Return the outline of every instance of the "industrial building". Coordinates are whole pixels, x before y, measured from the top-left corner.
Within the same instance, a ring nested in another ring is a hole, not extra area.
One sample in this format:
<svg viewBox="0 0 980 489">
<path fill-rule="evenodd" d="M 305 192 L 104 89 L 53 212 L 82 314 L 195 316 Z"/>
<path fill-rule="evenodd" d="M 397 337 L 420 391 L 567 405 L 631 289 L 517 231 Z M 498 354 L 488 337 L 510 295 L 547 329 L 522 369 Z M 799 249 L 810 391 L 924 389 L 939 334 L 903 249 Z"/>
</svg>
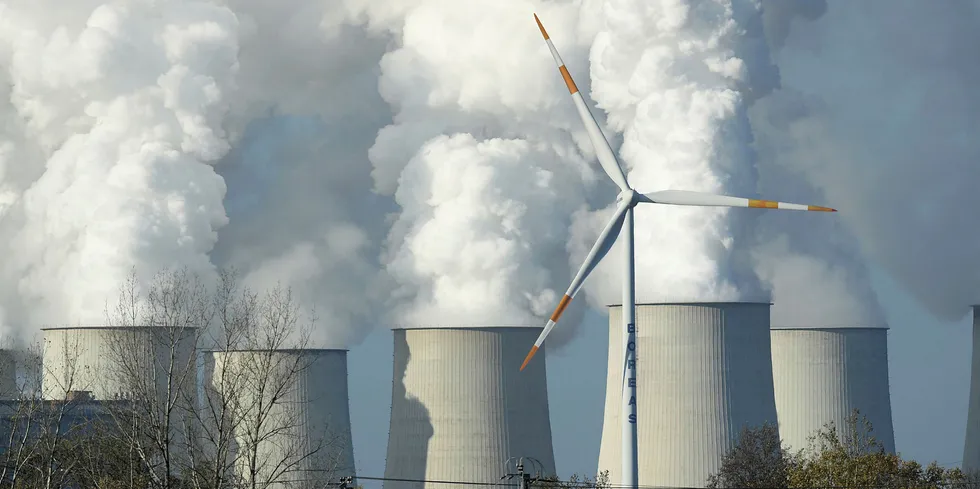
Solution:
<svg viewBox="0 0 980 489">
<path fill-rule="evenodd" d="M 257 481 L 293 481 L 276 486 L 287 488 L 319 481 L 325 486 L 341 477 L 353 475 L 355 470 L 348 397 L 347 351 L 331 349 L 284 349 L 276 350 L 208 351 L 205 357 L 206 396 L 223 396 L 238 421 L 233 429 L 234 442 L 229 456 L 234 457 L 236 471 L 247 483 L 254 469 Z M 214 428 L 218 423 L 212 422 L 209 427 Z"/>
<path fill-rule="evenodd" d="M 980 472 L 980 305 L 973 305 L 972 308 L 973 318 L 971 379 L 965 442 L 963 455 L 962 470 L 970 472 Z"/>
<path fill-rule="evenodd" d="M 808 447 L 808 437 L 832 421 L 841 435 L 851 432 L 847 420 L 856 408 L 871 423 L 873 435 L 886 451 L 894 454 L 895 446 L 889 388 L 887 341 L 887 328 L 854 327 L 850 328 L 772 328 L 771 335 L 774 385 L 780 436 L 792 450 Z"/>
<path fill-rule="evenodd" d="M 729 303 L 686 303 L 636 304 L 637 426 L 638 427 L 639 486 L 703 487 L 710 475 L 718 472 L 723 458 L 734 444 L 742 428 L 777 422 L 770 348 L 770 303 L 733 302 Z M 607 471 L 613 484 L 621 480 L 621 392 L 623 369 L 622 305 L 610 305 L 609 310 L 609 347 L 605 405 L 598 470 Z"/>
<path fill-rule="evenodd" d="M 395 329 L 392 398 L 385 478 L 392 479 L 459 481 L 473 483 L 497 484 L 507 469 L 506 463 L 510 457 L 534 458 L 548 475 L 554 475 L 555 469 L 548 401 L 544 347 L 538 353 L 540 357 L 523 371 L 518 371 L 528 347 L 533 344 L 542 328 L 522 327 L 477 327 L 471 328 L 441 328 Z M 435 484 L 388 480 L 384 484 L 384 489 L 447 489 L 456 487 L 470 489 L 472 485 Z"/>
</svg>

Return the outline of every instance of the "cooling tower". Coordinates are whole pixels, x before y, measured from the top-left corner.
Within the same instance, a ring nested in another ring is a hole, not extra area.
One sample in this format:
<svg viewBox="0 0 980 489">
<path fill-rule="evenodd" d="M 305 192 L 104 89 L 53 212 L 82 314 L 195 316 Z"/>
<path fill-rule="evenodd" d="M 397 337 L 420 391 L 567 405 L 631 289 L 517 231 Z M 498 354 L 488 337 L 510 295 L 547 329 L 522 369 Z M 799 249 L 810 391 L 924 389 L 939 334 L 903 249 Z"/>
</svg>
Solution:
<svg viewBox="0 0 980 489">
<path fill-rule="evenodd" d="M 972 306 L 973 313 L 973 338 L 970 392 L 965 443 L 962 466 L 963 470 L 969 472 L 980 472 L 980 305 Z"/>
<path fill-rule="evenodd" d="M 45 399 L 58 400 L 64 399 L 69 391 L 88 391 L 95 400 L 130 399 L 148 394 L 155 389 L 158 399 L 166 399 L 168 376 L 186 382 L 184 398 L 196 403 L 196 366 L 195 362 L 196 330 L 192 328 L 140 327 L 88 327 L 43 329 L 42 378 L 42 392 Z M 173 366 L 171 367 L 171 352 L 175 352 Z"/>
<path fill-rule="evenodd" d="M 540 462 L 546 475 L 555 473 L 547 390 L 544 347 L 524 371 L 518 371 L 524 357 L 542 329 L 514 327 L 394 329 L 394 360 L 390 425 L 385 474 L 386 479 L 434 480 L 497 484 L 508 469 L 505 464 L 510 457 L 530 457 Z M 384 489 L 446 489 L 450 488 L 471 489 L 473 485 L 431 484 L 387 480 Z"/>
<path fill-rule="evenodd" d="M 210 374 L 208 381 L 214 392 L 225 396 L 233 407 L 234 440 L 233 455 L 238 473 L 248 483 L 254 470 L 258 481 L 284 482 L 273 486 L 285 488 L 310 487 L 317 481 L 324 487 L 336 482 L 340 477 L 355 475 L 348 395 L 347 351 L 318 349 L 285 350 L 257 350 L 213 351 L 213 363 L 204 362 Z"/>
<path fill-rule="evenodd" d="M 808 447 L 808 437 L 828 423 L 833 422 L 839 431 L 848 430 L 847 418 L 856 408 L 871 423 L 873 434 L 888 452 L 894 453 L 895 445 L 890 403 L 886 328 L 775 328 L 771 330 L 774 385 L 780 436 L 793 451 Z"/>
<path fill-rule="evenodd" d="M 638 304 L 636 310 L 637 416 L 639 471 L 638 486 L 704 487 L 708 476 L 718 472 L 722 459 L 734 444 L 743 427 L 777 422 L 770 354 L 770 305 L 766 303 L 700 303 Z M 623 369 L 623 343 L 622 306 L 612 305 L 609 316 L 610 331 L 605 411 L 599 458 L 598 472 L 609 471 L 610 482 L 615 485 L 621 482 L 621 392 Z"/>
</svg>

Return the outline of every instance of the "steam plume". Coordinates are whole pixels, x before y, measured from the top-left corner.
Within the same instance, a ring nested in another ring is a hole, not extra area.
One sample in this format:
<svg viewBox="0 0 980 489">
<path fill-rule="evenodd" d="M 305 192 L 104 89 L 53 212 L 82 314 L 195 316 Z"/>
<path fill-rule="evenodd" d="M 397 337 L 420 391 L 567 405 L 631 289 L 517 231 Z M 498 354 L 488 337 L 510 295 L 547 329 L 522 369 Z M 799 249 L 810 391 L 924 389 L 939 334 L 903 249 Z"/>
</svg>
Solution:
<svg viewBox="0 0 980 489">
<path fill-rule="evenodd" d="M 231 147 L 222 126 L 237 75 L 238 25 L 232 12 L 208 2 L 72 2 L 70 7 L 41 1 L 0 5 L 0 63 L 6 68 L 14 119 L 24 121 L 23 136 L 31 141 L 17 157 L 22 170 L 3 176 L 8 202 L 0 234 L 7 237 L 3 283 L 16 287 L 3 295 L 19 297 L 20 308 L 11 312 L 10 322 L 97 324 L 102 318 L 105 298 L 111 297 L 134 263 L 142 276 L 178 262 L 207 276 L 213 270 L 208 255 L 216 240 L 216 230 L 227 222 L 222 203 L 226 186 L 211 166 Z"/>
<path fill-rule="evenodd" d="M 771 90 L 777 84 L 776 71 L 769 61 L 758 4 L 750 1 L 718 2 L 664 2 L 607 1 L 603 10 L 605 24 L 592 47 L 592 96 L 609 115 L 610 126 L 624 135 L 620 155 L 627 168 L 631 184 L 641 192 L 672 188 L 753 196 L 757 190 L 751 130 L 746 112 L 748 103 Z M 637 301 L 722 301 L 766 298 L 748 263 L 744 247 L 754 216 L 735 214 L 726 209 L 643 206 L 636 211 Z M 620 295 L 619 267 L 606 265 L 589 288 L 600 302 L 617 301 Z M 592 224 L 579 224 L 577 230 L 598 229 L 607 217 L 580 216 Z M 583 257 L 595 234 L 583 232 L 575 255 Z"/>
<path fill-rule="evenodd" d="M 781 140 L 784 149 L 791 148 L 792 158 L 780 157 L 787 171 L 801 175 L 841 210 L 840 218 L 859 243 L 862 254 L 885 269 L 939 319 L 959 320 L 980 297 L 980 237 L 974 213 L 980 202 L 973 183 L 980 177 L 980 143 L 973 135 L 980 103 L 972 94 L 980 79 L 976 53 L 970 47 L 979 42 L 977 6 L 973 3 L 939 4 L 909 1 L 890 2 L 834 2 L 820 21 L 795 25 L 778 57 L 784 89 L 766 102 L 768 112 L 782 119 L 770 128 L 779 131 L 770 138 Z M 916 19 L 917 31 L 908 32 L 908 19 Z M 915 32 L 943 32 L 939 35 L 921 36 Z"/>
<path fill-rule="evenodd" d="M 385 40 L 367 37 L 363 29 L 347 23 L 347 12 L 340 2 L 234 0 L 230 2 L 242 25 L 239 102 L 234 119 L 246 123 L 242 142 L 218 169 L 229 185 L 227 202 L 230 224 L 221 230 L 213 258 L 219 265 L 231 265 L 243 272 L 245 283 L 258 291 L 280 284 L 291 286 L 302 306 L 315 309 L 318 322 L 312 340 L 319 347 L 347 347 L 358 343 L 376 322 L 385 289 L 379 273 L 378 255 L 387 230 L 384 214 L 393 210 L 391 199 L 371 193 L 371 165 L 366 155 L 379 129 L 392 120 L 390 110 L 377 91 L 377 77 Z"/>
<path fill-rule="evenodd" d="M 576 44 L 577 10 L 571 5 L 536 6 L 528 1 L 486 1 L 472 2 L 421 1 L 386 11 L 379 2 L 364 10 L 369 25 L 381 26 L 395 36 L 395 47 L 383 56 L 380 86 L 383 98 L 395 109 L 394 123 L 382 130 L 370 152 L 377 191 L 393 195 L 401 209 L 388 240 L 384 262 L 398 285 L 392 323 L 403 325 L 539 325 L 555 305 L 570 277 L 566 247 L 571 214 L 585 203 L 585 191 L 596 178 L 586 158 L 592 156 L 587 139 L 530 15 L 535 10 L 546 20 L 567 60 L 583 60 L 585 45 Z M 574 311 L 568 312 L 568 327 L 577 322 Z M 572 73 L 587 81 L 584 72 Z M 583 61 L 568 64 L 584 68 Z"/>
</svg>

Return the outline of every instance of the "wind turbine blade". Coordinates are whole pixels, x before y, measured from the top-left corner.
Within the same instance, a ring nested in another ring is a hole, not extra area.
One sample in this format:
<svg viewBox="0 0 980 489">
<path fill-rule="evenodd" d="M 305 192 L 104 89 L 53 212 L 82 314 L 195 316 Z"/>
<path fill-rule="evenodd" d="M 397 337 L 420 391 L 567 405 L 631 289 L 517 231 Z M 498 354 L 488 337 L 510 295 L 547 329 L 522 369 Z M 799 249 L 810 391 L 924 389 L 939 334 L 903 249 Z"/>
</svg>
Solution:
<svg viewBox="0 0 980 489">
<path fill-rule="evenodd" d="M 630 200 L 623 200 L 618 207 L 612 218 L 603 229 L 586 258 L 554 312 L 529 352 L 521 366 L 520 371 L 525 368 L 552 330 L 572 299 L 582 287 L 585 280 L 611 248 L 619 236 L 619 232 L 623 224 L 626 211 L 631 205 Z"/>
<path fill-rule="evenodd" d="M 550 38 L 536 14 L 534 14 L 535 20 L 549 48 L 570 93 L 596 152 L 600 164 L 606 173 L 621 190 L 629 189 L 625 175 L 616 158 L 614 153 L 606 140 L 593 116 Z"/>
<path fill-rule="evenodd" d="M 640 202 L 677 205 L 741 207 L 788 210 L 830 212 L 837 212 L 836 209 L 827 207 L 762 200 L 744 198 L 682 190 L 666 190 L 637 196 Z"/>
</svg>

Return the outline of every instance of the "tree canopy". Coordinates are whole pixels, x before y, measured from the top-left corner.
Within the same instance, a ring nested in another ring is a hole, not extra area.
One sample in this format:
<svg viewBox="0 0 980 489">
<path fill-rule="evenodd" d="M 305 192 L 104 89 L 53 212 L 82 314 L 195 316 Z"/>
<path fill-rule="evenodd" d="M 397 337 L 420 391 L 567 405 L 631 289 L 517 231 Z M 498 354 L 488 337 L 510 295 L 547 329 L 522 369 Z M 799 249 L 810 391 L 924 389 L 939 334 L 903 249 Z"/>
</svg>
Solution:
<svg viewBox="0 0 980 489">
<path fill-rule="evenodd" d="M 809 446 L 794 452 L 782 444 L 776 427 L 770 424 L 743 430 L 736 445 L 726 456 L 718 473 L 709 477 L 707 487 L 712 489 L 729 488 L 908 488 L 934 489 L 980 487 L 976 477 L 969 476 L 957 468 L 944 468 L 933 462 L 924 467 L 917 461 L 903 459 L 899 454 L 887 452 L 873 434 L 871 423 L 856 410 L 847 419 L 842 431 L 831 422 L 809 437 Z"/>
</svg>

